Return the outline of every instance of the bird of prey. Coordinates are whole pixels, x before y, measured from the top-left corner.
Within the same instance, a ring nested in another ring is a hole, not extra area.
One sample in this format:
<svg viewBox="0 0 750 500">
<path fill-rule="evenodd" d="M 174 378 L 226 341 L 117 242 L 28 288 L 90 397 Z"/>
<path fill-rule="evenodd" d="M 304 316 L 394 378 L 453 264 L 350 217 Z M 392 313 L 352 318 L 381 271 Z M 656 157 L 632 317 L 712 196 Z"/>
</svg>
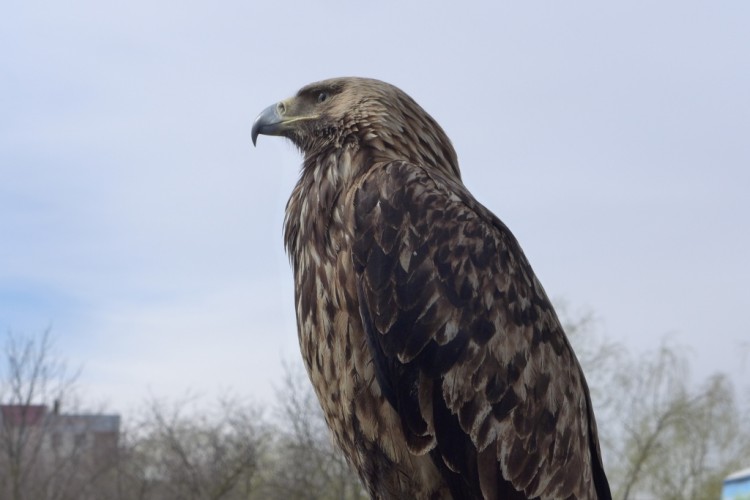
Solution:
<svg viewBox="0 0 750 500">
<path fill-rule="evenodd" d="M 477 201 L 462 183 L 456 152 L 444 131 L 432 117 L 402 90 L 381 81 L 361 78 L 337 78 L 306 85 L 293 96 L 264 109 L 251 127 L 253 144 L 260 134 L 287 137 L 304 155 L 301 174 L 286 207 L 284 237 L 294 274 L 298 336 L 304 362 L 334 439 L 375 499 L 610 499 L 611 495 L 603 466 L 589 391 L 581 368 L 549 300 L 513 234 L 495 215 Z"/>
</svg>

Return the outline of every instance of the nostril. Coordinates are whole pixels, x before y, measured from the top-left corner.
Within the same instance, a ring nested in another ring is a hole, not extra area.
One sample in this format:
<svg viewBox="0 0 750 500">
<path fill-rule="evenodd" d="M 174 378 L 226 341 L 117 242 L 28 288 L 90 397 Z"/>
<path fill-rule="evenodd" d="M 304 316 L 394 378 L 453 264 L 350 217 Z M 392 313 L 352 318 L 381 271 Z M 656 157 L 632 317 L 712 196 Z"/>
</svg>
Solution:
<svg viewBox="0 0 750 500">
<path fill-rule="evenodd" d="M 277 112 L 280 116 L 281 115 L 285 114 L 286 110 L 286 107 L 284 103 L 283 102 L 279 102 L 277 105 Z"/>
</svg>

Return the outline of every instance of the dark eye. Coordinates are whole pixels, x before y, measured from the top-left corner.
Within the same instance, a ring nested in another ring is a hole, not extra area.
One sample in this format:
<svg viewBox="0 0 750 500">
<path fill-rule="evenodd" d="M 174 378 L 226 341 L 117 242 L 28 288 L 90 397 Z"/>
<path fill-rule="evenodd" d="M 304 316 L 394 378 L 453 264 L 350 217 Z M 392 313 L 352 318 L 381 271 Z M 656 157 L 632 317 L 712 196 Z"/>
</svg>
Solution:
<svg viewBox="0 0 750 500">
<path fill-rule="evenodd" d="M 322 103 L 326 101 L 328 99 L 329 95 L 327 92 L 323 91 L 319 93 L 317 99 L 318 103 Z"/>
</svg>

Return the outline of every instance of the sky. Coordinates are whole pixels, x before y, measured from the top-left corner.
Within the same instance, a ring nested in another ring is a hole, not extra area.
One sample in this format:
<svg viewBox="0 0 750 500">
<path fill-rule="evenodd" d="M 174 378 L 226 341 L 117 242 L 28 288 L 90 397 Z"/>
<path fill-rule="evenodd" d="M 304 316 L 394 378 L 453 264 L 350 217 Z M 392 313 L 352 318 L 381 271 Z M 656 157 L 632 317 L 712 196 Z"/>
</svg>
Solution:
<svg viewBox="0 0 750 500">
<path fill-rule="evenodd" d="M 58 353 L 81 372 L 78 385 L 84 397 L 121 413 L 151 397 L 230 393 L 271 402 L 285 363 L 300 364 L 294 316 L 292 276 L 282 242 L 283 208 L 298 176 L 301 158 L 293 146 L 278 138 L 260 137 L 256 149 L 249 138 L 253 120 L 261 110 L 308 83 L 330 77 L 352 75 L 382 79 L 401 87 L 438 120 L 455 144 L 466 186 L 513 230 L 549 295 L 572 310 L 594 313 L 597 331 L 637 352 L 657 348 L 665 337 L 687 349 L 697 378 L 722 370 L 739 383 L 750 375 L 750 293 L 750 49 L 750 2 L 581 2 L 256 2 L 132 1 L 126 2 L 9 0 L 0 17 L 0 331 L 33 336 L 50 327 Z"/>
</svg>

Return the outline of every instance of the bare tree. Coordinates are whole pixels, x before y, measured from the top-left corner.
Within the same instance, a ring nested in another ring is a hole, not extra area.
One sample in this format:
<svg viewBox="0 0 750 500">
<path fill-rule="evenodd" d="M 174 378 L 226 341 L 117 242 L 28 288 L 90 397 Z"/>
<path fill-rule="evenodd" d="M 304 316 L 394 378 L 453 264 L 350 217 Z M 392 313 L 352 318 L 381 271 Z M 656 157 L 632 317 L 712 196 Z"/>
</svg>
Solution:
<svg viewBox="0 0 750 500">
<path fill-rule="evenodd" d="M 692 382 L 686 347 L 665 342 L 655 351 L 635 354 L 616 343 L 603 338 L 592 331 L 593 322 L 588 314 L 567 322 L 567 328 L 589 382 L 595 407 L 605 463 L 614 497 L 624 500 L 639 499 L 694 499 L 719 498 L 722 479 L 733 470 L 747 466 L 747 451 L 750 447 L 750 430 L 746 424 L 750 419 L 750 413 L 739 403 L 733 383 L 724 374 L 717 374 L 702 383 Z"/>
<path fill-rule="evenodd" d="M 4 371 L 0 380 L 0 401 L 3 405 L 1 414 L 0 443 L 2 455 L 2 467 L 0 467 L 0 486 L 4 496 L 15 499 L 23 499 L 25 487 L 29 482 L 30 475 L 39 458 L 42 442 L 40 430 L 43 424 L 43 406 L 37 403 L 48 401 L 52 398 L 60 397 L 71 381 L 64 380 L 64 370 L 56 359 L 50 359 L 50 333 L 46 331 L 39 339 L 25 338 L 9 333 L 6 338 L 4 353 Z"/>
<path fill-rule="evenodd" d="M 71 407 L 75 406 L 75 384 L 78 373 L 69 371 L 61 357 L 56 353 L 49 330 L 37 336 L 24 336 L 11 333 L 6 334 L 0 378 L 0 497 L 16 500 L 29 499 L 51 500 L 84 499 L 86 493 L 107 470 L 112 467 L 112 463 L 99 457 L 95 461 L 91 453 L 93 448 L 82 439 L 72 439 L 65 441 L 74 425 L 79 436 L 88 436 L 86 425 L 89 420 L 78 415 L 60 416 L 59 410 L 62 400 Z"/>
<path fill-rule="evenodd" d="M 619 372 L 617 390 L 619 398 L 615 408 L 619 417 L 612 430 L 620 433 L 619 447 L 614 450 L 619 459 L 615 465 L 621 483 L 614 489 L 623 500 L 648 496 L 661 499 L 699 499 L 719 496 L 722 477 L 740 466 L 750 443 L 750 435 L 743 425 L 743 411 L 737 403 L 734 388 L 726 376 L 717 374 L 698 386 L 692 383 L 687 360 L 678 347 L 663 344 L 656 352 L 643 355 Z"/>
<path fill-rule="evenodd" d="M 169 405 L 154 401 L 149 404 L 146 414 L 124 441 L 119 469 L 119 498 L 131 500 L 157 499 L 161 500 L 178 499 L 215 500 L 247 499 L 252 494 L 254 477 L 265 440 L 265 434 L 258 411 L 233 399 L 225 399 L 212 406 L 213 412 L 200 411 L 188 402 L 182 401 Z"/>
<path fill-rule="evenodd" d="M 299 366 L 295 368 L 286 363 L 283 385 L 279 390 L 272 448 L 265 460 L 261 493 L 263 498 L 282 500 L 292 498 L 306 500 L 358 500 L 367 498 L 355 473 L 350 469 L 341 452 L 334 447 L 321 409 L 306 375 Z"/>
</svg>

